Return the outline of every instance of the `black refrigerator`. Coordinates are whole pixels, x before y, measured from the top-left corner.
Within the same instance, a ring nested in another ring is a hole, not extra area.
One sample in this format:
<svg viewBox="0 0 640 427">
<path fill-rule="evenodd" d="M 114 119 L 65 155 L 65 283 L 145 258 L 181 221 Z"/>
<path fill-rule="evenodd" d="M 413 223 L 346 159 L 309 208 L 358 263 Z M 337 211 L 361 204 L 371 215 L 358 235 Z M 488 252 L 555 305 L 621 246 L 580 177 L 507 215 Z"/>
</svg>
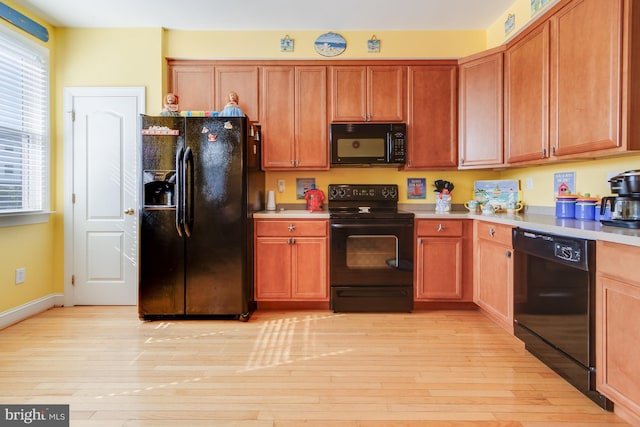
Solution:
<svg viewBox="0 0 640 427">
<path fill-rule="evenodd" d="M 141 203 L 139 211 L 140 228 L 138 313 L 141 319 L 224 317 L 247 320 L 255 308 L 253 296 L 253 212 L 264 209 L 264 174 L 260 169 L 259 128 L 249 123 L 246 117 L 161 117 L 141 115 L 140 119 Z"/>
</svg>

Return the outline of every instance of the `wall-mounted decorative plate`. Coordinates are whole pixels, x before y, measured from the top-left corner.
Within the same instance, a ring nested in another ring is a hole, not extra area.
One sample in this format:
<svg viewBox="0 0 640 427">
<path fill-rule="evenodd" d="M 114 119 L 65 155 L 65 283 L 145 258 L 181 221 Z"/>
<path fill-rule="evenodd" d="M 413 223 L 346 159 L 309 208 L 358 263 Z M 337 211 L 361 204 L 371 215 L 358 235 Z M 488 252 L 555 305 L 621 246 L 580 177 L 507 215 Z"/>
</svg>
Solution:
<svg viewBox="0 0 640 427">
<path fill-rule="evenodd" d="M 339 34 L 330 32 L 321 35 L 317 38 L 314 45 L 316 52 L 323 56 L 327 57 L 331 57 L 339 55 L 345 51 L 346 47 L 346 40 Z"/>
</svg>

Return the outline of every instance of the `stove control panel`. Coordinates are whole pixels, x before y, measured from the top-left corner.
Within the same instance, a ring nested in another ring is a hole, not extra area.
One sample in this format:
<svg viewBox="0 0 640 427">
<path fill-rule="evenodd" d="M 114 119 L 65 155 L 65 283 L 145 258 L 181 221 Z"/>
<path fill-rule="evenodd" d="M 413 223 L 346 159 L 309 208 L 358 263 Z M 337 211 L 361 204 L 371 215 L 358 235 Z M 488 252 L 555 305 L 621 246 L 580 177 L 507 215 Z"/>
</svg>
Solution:
<svg viewBox="0 0 640 427">
<path fill-rule="evenodd" d="M 398 186 L 394 184 L 330 184 L 328 188 L 329 192 L 329 201 L 398 201 Z"/>
</svg>

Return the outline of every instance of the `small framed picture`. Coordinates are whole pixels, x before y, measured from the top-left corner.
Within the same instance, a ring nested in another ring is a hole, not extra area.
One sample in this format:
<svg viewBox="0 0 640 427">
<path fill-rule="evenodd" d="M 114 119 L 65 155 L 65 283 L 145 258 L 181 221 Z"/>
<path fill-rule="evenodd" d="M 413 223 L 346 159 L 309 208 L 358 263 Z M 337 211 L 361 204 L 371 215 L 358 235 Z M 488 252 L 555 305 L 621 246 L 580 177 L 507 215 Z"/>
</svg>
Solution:
<svg viewBox="0 0 640 427">
<path fill-rule="evenodd" d="M 367 41 L 367 49 L 368 53 L 379 53 L 380 51 L 380 40 L 377 39 L 375 35 L 373 35 L 372 38 Z"/>
<path fill-rule="evenodd" d="M 507 35 L 513 31 L 515 27 L 515 14 L 509 14 L 507 19 L 505 20 L 504 25 L 504 34 Z"/>
<path fill-rule="evenodd" d="M 280 39 L 280 48 L 281 52 L 293 52 L 294 50 L 294 39 L 291 39 L 287 34 L 285 37 Z"/>
</svg>

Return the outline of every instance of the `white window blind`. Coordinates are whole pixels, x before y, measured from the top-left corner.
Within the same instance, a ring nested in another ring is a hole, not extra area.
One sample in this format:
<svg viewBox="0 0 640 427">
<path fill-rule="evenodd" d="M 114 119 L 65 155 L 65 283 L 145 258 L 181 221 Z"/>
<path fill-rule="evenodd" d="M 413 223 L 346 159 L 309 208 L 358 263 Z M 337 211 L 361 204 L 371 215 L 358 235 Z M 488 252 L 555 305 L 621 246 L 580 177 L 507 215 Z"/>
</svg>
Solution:
<svg viewBox="0 0 640 427">
<path fill-rule="evenodd" d="M 49 209 L 49 51 L 23 36 L 0 25 L 0 214 L 13 214 L 39 212 Z"/>
</svg>

